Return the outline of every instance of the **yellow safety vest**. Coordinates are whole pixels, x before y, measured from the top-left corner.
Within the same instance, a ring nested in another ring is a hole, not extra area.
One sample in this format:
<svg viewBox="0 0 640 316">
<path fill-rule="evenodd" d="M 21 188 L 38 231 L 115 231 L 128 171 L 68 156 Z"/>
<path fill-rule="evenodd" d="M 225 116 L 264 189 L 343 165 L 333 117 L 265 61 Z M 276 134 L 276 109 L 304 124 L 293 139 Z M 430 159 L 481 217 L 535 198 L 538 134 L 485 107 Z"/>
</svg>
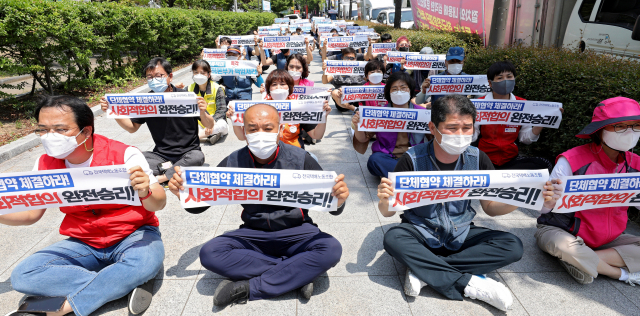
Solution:
<svg viewBox="0 0 640 316">
<path fill-rule="evenodd" d="M 211 84 L 211 89 L 212 93 L 207 95 L 205 91 L 205 93 L 204 97 L 203 97 L 207 103 L 207 111 L 212 117 L 215 113 L 217 108 L 216 103 L 216 97 L 217 91 L 221 86 L 213 81 L 209 81 Z M 195 91 L 196 82 L 195 84 L 195 82 L 188 86 L 188 91 L 191 92 Z M 204 128 L 205 128 L 201 121 L 200 123 L 199 121 L 200 126 Z"/>
</svg>

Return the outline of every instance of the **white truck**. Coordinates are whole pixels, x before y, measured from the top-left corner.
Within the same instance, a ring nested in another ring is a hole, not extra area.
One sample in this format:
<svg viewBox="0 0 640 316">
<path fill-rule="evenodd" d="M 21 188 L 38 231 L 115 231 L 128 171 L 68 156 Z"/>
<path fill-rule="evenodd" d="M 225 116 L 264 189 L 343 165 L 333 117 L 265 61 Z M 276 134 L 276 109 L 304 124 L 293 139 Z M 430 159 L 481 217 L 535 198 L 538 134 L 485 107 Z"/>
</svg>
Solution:
<svg viewBox="0 0 640 316">
<path fill-rule="evenodd" d="M 378 16 L 374 22 L 391 26 L 394 26 L 395 16 L 395 8 L 383 10 L 378 14 Z M 414 23 L 413 14 L 411 8 L 403 8 L 401 11 L 401 29 L 414 29 Z"/>
</svg>

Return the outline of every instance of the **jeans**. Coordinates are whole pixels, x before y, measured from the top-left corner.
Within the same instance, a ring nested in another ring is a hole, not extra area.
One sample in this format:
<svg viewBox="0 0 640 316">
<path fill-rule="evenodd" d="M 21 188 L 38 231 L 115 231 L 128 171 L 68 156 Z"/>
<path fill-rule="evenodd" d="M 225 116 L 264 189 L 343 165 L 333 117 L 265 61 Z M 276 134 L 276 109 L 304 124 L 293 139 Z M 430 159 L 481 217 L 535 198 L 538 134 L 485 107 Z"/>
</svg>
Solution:
<svg viewBox="0 0 640 316">
<path fill-rule="evenodd" d="M 393 172 L 397 164 L 397 160 L 390 155 L 385 153 L 379 152 L 374 152 L 369 158 L 367 163 L 367 167 L 370 173 L 375 176 L 382 177 L 388 177 L 388 172 Z"/>
<path fill-rule="evenodd" d="M 201 166 L 205 163 L 205 158 L 204 153 L 200 150 L 191 150 L 183 155 L 177 159 L 165 156 L 155 152 L 142 152 L 147 161 L 151 170 L 153 171 L 154 176 L 158 176 L 163 174 L 162 170 L 157 166 L 161 163 L 168 161 L 172 162 L 173 166 L 166 170 L 164 174 L 168 180 L 172 178 L 175 171 L 174 167 L 177 166 L 189 167 L 192 166 Z"/>
<path fill-rule="evenodd" d="M 33 296 L 65 296 L 77 316 L 89 315 L 107 302 L 118 299 L 128 294 L 135 288 L 153 278 L 158 273 L 164 258 L 164 248 L 158 227 L 142 226 L 117 244 L 107 248 L 99 249 L 89 246 L 77 239 L 71 238 L 58 242 L 39 251 L 19 263 L 11 274 L 11 284 L 16 291 Z"/>
</svg>

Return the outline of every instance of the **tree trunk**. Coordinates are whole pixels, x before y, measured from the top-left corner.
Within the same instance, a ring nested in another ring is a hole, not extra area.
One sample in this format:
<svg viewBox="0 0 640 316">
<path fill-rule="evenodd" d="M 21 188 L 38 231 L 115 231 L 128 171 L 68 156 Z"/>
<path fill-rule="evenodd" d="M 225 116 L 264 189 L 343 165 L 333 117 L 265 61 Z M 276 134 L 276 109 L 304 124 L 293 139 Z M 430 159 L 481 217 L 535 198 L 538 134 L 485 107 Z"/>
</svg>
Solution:
<svg viewBox="0 0 640 316">
<path fill-rule="evenodd" d="M 395 11 L 394 24 L 394 28 L 399 29 L 401 28 L 401 22 L 402 4 L 402 0 L 395 0 Z"/>
</svg>

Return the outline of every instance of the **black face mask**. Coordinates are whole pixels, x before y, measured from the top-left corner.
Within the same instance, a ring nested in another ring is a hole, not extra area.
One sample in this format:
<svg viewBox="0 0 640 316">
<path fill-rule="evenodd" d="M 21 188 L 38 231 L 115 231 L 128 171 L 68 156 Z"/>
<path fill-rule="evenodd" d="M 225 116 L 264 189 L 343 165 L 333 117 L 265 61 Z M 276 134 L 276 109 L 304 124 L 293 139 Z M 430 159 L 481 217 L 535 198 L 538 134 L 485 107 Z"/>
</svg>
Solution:
<svg viewBox="0 0 640 316">
<path fill-rule="evenodd" d="M 399 51 L 407 52 L 409 51 L 409 47 L 399 47 L 398 50 Z"/>
</svg>

